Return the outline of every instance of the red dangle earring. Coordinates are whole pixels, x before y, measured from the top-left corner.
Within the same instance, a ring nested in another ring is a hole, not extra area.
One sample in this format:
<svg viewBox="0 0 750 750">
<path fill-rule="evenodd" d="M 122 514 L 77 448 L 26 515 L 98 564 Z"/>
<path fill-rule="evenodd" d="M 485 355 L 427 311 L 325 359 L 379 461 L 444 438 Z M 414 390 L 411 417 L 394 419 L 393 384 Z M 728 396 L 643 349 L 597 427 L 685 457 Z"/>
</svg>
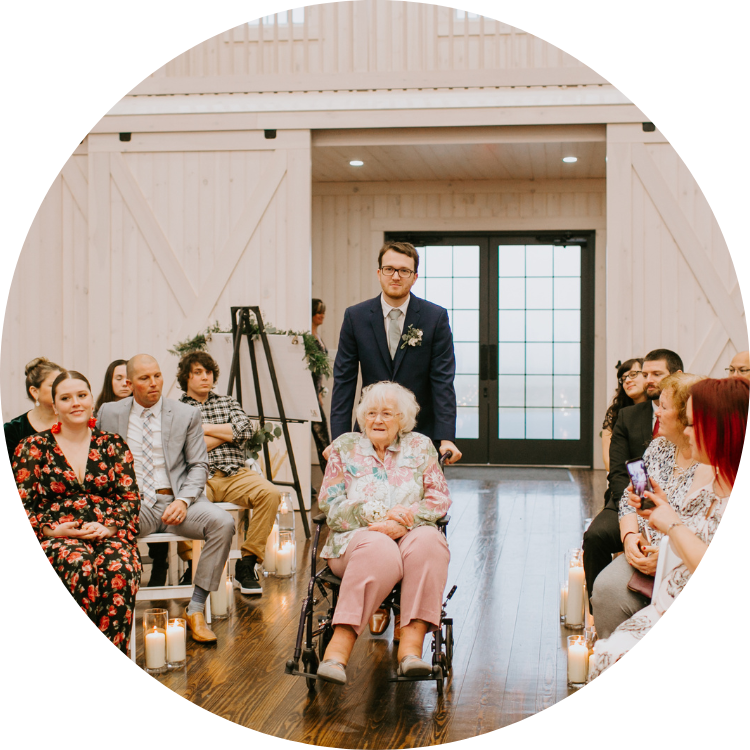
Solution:
<svg viewBox="0 0 750 750">
<path fill-rule="evenodd" d="M 61 422 L 58 422 L 51 427 L 51 433 L 56 434 L 60 433 L 61 429 Z"/>
<path fill-rule="evenodd" d="M 93 430 L 96 426 L 97 421 L 95 417 L 92 416 L 88 421 L 88 427 Z"/>
</svg>

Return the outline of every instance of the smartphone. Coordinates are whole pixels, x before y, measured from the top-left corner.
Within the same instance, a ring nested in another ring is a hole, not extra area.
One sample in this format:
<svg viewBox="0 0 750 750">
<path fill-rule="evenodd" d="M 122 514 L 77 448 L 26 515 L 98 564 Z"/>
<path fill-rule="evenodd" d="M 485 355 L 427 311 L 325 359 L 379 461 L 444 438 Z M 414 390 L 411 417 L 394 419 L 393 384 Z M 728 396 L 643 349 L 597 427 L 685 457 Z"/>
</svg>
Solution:
<svg viewBox="0 0 750 750">
<path fill-rule="evenodd" d="M 645 464 L 642 458 L 626 462 L 626 468 L 630 477 L 633 488 L 633 492 L 641 498 L 641 510 L 654 508 L 655 504 L 650 500 L 644 497 L 644 492 L 650 489 L 649 479 Z"/>
</svg>

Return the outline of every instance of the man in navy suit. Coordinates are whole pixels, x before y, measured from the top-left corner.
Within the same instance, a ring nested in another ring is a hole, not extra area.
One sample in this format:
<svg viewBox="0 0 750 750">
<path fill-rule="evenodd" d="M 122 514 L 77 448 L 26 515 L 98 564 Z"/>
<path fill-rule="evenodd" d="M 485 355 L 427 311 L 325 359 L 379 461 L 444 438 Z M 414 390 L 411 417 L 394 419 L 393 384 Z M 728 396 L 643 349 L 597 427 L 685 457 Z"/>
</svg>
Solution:
<svg viewBox="0 0 750 750">
<path fill-rule="evenodd" d="M 449 450 L 453 453 L 448 463 L 458 461 L 462 455 L 455 445 L 456 397 L 454 388 L 455 362 L 452 336 L 447 312 L 444 308 L 412 295 L 409 291 L 417 279 L 419 257 L 413 245 L 405 242 L 387 242 L 379 252 L 377 272 L 383 293 L 377 297 L 348 308 L 344 316 L 335 363 L 331 413 L 331 433 L 333 439 L 352 430 L 352 413 L 360 367 L 363 387 L 382 381 L 395 381 L 413 392 L 420 407 L 415 431 L 425 434 L 435 442 L 441 454 Z"/>
</svg>

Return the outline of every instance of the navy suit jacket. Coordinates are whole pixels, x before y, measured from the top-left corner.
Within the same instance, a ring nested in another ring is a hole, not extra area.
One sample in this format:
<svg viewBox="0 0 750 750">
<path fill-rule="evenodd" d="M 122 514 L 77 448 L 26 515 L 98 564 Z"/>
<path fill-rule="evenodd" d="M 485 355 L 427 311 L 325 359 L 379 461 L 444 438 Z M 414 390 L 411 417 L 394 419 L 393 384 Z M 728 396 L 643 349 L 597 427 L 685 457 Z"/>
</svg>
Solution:
<svg viewBox="0 0 750 750">
<path fill-rule="evenodd" d="M 334 368 L 334 379 L 331 413 L 331 427 L 332 439 L 352 430 L 352 415 L 359 371 L 361 367 L 363 387 L 382 381 L 394 381 L 412 391 L 420 407 L 415 430 L 426 435 L 435 441 L 455 439 L 456 412 L 456 397 L 454 388 L 455 360 L 452 336 L 447 311 L 443 308 L 411 294 L 403 329 L 405 334 L 410 326 L 423 331 L 421 346 L 398 347 L 395 359 L 391 359 L 388 347 L 380 294 L 375 298 L 350 307 L 345 311 Z"/>
</svg>

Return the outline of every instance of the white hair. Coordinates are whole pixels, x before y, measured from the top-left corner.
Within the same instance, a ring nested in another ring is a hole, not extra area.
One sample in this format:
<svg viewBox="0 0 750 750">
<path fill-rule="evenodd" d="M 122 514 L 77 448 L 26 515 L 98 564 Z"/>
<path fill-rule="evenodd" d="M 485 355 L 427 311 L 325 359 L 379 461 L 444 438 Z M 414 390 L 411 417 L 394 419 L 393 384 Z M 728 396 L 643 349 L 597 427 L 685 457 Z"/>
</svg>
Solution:
<svg viewBox="0 0 750 750">
<path fill-rule="evenodd" d="M 360 402 L 357 408 L 356 417 L 360 426 L 364 429 L 366 413 L 376 407 L 381 407 L 387 403 L 395 403 L 398 420 L 398 434 L 403 435 L 413 430 L 416 424 L 416 418 L 420 408 L 413 393 L 399 384 L 389 381 L 383 381 L 371 385 L 363 389 Z"/>
</svg>

